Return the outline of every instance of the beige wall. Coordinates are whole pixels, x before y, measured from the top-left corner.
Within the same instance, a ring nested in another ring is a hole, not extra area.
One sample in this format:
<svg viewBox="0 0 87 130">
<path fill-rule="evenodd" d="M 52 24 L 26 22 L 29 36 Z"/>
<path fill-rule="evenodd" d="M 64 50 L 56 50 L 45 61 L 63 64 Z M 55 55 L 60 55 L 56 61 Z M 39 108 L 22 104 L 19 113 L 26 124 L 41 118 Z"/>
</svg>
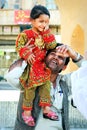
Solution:
<svg viewBox="0 0 87 130">
<path fill-rule="evenodd" d="M 80 0 L 55 0 L 58 6 L 60 11 L 61 23 L 61 27 L 62 41 L 66 43 L 71 43 L 71 37 L 74 30 L 77 25 L 81 25 L 79 26 L 83 29 L 84 33 L 84 40 L 85 38 L 84 42 L 86 50 L 87 48 L 87 43 L 86 45 L 87 41 L 87 37 L 86 39 L 87 31 L 87 18 L 86 14 L 87 10 L 87 0 L 82 0 L 84 1 Z"/>
<path fill-rule="evenodd" d="M 70 45 L 76 50 L 77 50 L 82 54 L 84 54 L 84 50 L 87 50 L 87 13 L 86 15 L 87 9 L 87 0 L 55 0 L 57 5 L 58 5 L 60 13 L 61 27 L 61 34 L 62 42 Z M 74 67 L 73 65 L 70 69 L 70 70 L 74 69 Z"/>
<path fill-rule="evenodd" d="M 22 9 L 29 9 L 30 10 L 33 6 L 33 1 L 31 0 L 22 0 Z"/>
</svg>

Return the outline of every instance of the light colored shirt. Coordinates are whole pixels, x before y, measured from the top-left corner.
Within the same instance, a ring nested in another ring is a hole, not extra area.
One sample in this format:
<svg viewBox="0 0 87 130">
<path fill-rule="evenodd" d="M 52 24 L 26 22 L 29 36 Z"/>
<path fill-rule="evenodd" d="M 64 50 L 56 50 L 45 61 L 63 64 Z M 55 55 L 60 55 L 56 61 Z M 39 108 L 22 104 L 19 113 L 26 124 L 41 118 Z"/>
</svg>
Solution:
<svg viewBox="0 0 87 130">
<path fill-rule="evenodd" d="M 59 82 L 59 81 L 61 77 L 61 76 L 60 74 L 57 78 L 56 83 L 56 87 L 54 89 L 52 82 L 51 85 L 51 92 L 50 92 L 52 104 L 52 108 L 55 109 L 57 109 L 55 110 L 59 112 L 60 111 L 61 113 L 62 105 L 63 93 L 60 87 Z"/>
<path fill-rule="evenodd" d="M 61 111 L 62 107 L 63 93 L 60 92 L 62 92 L 60 87 L 59 83 L 61 76 L 62 75 L 59 75 L 56 81 L 56 86 L 54 89 L 52 82 L 51 85 L 51 92 L 50 90 L 51 100 L 52 104 L 51 109 L 52 110 L 58 115 L 59 121 L 54 121 L 47 119 L 43 118 L 43 114 L 42 110 L 41 110 L 38 121 L 37 122 L 37 126 L 36 124 L 35 130 L 45 130 L 43 129 L 50 130 L 63 130 L 62 125 L 62 118 Z"/>
<path fill-rule="evenodd" d="M 82 65 L 77 71 L 73 72 L 73 74 L 71 76 L 72 90 L 72 94 L 74 102 L 75 105 L 85 118 L 87 119 L 87 61 L 84 61 L 82 64 Z"/>
</svg>

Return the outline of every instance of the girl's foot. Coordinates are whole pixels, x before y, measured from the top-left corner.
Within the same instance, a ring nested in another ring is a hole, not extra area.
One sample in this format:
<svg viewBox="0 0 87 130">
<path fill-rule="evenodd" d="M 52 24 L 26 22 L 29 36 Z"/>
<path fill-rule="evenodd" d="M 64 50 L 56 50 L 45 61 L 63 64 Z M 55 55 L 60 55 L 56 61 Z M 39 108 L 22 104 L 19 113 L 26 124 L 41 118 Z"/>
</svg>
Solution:
<svg viewBox="0 0 87 130">
<path fill-rule="evenodd" d="M 57 121 L 55 120 L 59 120 L 58 115 L 54 112 L 53 112 L 49 106 L 45 107 L 43 109 L 43 117 L 47 119 L 53 120 Z"/>
<path fill-rule="evenodd" d="M 22 117 L 25 123 L 30 126 L 35 126 L 34 118 L 30 115 L 29 117 L 29 115 L 25 115 L 24 111 L 22 114 Z"/>
<path fill-rule="evenodd" d="M 51 111 L 47 112 L 49 113 L 43 113 L 43 117 L 47 119 L 54 120 L 55 121 L 59 120 L 58 116 L 55 112 Z"/>
</svg>

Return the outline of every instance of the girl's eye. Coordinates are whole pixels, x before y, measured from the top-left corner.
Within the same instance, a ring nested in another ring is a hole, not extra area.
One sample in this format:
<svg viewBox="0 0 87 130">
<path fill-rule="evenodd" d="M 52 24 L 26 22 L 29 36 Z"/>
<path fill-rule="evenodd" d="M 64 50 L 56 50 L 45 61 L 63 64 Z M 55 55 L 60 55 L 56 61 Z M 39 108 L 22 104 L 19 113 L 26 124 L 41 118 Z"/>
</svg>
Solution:
<svg viewBox="0 0 87 130">
<path fill-rule="evenodd" d="M 43 23 L 45 21 L 42 20 L 39 22 Z"/>
</svg>

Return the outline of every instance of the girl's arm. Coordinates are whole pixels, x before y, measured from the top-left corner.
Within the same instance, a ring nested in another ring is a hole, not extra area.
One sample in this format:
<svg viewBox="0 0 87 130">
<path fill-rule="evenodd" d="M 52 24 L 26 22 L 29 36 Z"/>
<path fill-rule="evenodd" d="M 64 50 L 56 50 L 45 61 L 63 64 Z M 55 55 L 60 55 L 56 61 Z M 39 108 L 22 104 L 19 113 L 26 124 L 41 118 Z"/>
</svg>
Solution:
<svg viewBox="0 0 87 130">
<path fill-rule="evenodd" d="M 50 29 L 48 29 L 44 31 L 42 35 L 43 35 L 43 39 L 46 46 L 46 48 L 47 50 L 52 49 L 54 49 L 57 45 L 55 37 L 51 32 Z"/>
<path fill-rule="evenodd" d="M 16 50 L 19 54 L 19 56 L 25 60 L 30 64 L 32 63 L 35 57 L 33 53 L 32 52 L 33 47 L 34 49 L 34 45 L 30 45 L 30 43 L 32 39 L 32 38 L 29 40 L 28 41 L 27 34 L 24 32 L 23 32 L 19 34 L 16 40 Z"/>
<path fill-rule="evenodd" d="M 26 60 L 28 57 L 28 56 L 30 53 L 29 48 L 28 50 L 27 46 L 25 46 L 28 41 L 28 39 L 26 33 L 23 32 L 19 34 L 16 40 L 16 50 L 19 54 L 20 57 Z"/>
</svg>

